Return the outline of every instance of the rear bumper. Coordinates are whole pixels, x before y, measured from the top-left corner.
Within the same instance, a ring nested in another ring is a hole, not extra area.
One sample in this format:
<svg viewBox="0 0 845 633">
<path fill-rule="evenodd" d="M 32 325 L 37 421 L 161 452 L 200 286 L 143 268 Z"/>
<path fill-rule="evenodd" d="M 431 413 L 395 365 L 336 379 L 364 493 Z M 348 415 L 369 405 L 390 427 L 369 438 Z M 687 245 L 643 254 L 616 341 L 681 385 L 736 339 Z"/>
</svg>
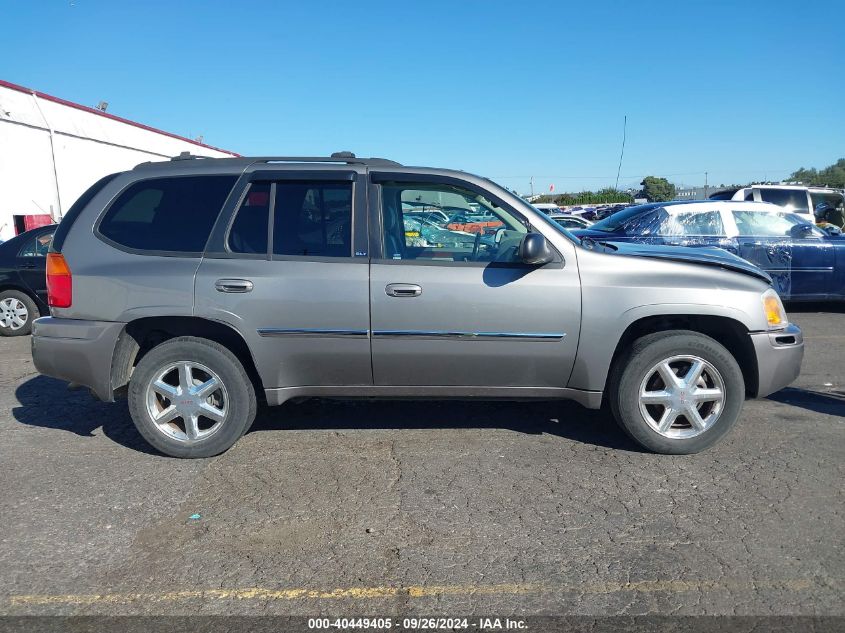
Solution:
<svg viewBox="0 0 845 633">
<path fill-rule="evenodd" d="M 757 359 L 758 375 L 758 387 L 756 397 L 764 397 L 779 390 L 793 382 L 799 376 L 804 353 L 803 334 L 797 326 L 791 324 L 783 330 L 771 332 L 754 333 L 750 335 Z"/>
<path fill-rule="evenodd" d="M 106 401 L 114 400 L 111 380 L 113 352 L 124 323 L 42 317 L 34 321 L 31 341 L 33 361 L 36 369 L 42 374 L 89 387 L 99 399 Z"/>
</svg>

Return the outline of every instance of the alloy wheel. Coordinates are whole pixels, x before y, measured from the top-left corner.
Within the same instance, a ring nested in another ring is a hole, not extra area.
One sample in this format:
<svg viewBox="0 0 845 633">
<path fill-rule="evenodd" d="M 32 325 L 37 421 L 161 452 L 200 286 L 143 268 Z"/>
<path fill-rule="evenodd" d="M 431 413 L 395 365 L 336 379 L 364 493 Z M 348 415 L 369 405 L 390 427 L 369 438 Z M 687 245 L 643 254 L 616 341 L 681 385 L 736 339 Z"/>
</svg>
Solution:
<svg viewBox="0 0 845 633">
<path fill-rule="evenodd" d="M 690 355 L 678 355 L 660 361 L 646 373 L 639 390 L 639 409 L 645 420 L 652 429 L 662 436 L 672 439 L 688 439 L 699 435 L 713 426 L 721 415 L 725 401 L 725 384 L 717 369 L 705 359 Z"/>
<path fill-rule="evenodd" d="M 192 443 L 206 438 L 220 429 L 226 419 L 229 406 L 229 400 L 225 385 L 218 375 L 205 365 L 188 361 L 179 361 L 168 364 L 155 374 L 146 389 L 147 411 L 157 430 L 171 438 L 186 443 Z"/>
<path fill-rule="evenodd" d="M 14 297 L 9 297 L 0 301 L 0 326 L 14 331 L 24 327 L 29 318 L 29 314 L 27 308 L 23 302 Z"/>
</svg>

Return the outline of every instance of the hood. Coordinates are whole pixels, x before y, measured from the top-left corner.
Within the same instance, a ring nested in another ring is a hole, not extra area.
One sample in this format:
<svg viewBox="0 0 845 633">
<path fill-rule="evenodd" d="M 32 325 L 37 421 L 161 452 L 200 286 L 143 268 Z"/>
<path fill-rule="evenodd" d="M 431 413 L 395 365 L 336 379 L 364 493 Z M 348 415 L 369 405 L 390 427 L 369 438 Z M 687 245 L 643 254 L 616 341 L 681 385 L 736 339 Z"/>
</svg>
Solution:
<svg viewBox="0 0 845 633">
<path fill-rule="evenodd" d="M 594 250 L 600 250 L 606 253 L 624 256 L 633 256 L 667 260 L 685 263 L 718 267 L 735 272 L 742 273 L 761 279 L 771 284 L 773 280 L 767 273 L 749 262 L 720 248 L 712 247 L 689 247 L 656 245 L 628 242 L 616 242 L 606 239 L 599 241 L 594 236 L 582 235 L 587 238 L 585 242 L 592 244 Z M 586 249 L 590 247 L 585 244 Z"/>
</svg>

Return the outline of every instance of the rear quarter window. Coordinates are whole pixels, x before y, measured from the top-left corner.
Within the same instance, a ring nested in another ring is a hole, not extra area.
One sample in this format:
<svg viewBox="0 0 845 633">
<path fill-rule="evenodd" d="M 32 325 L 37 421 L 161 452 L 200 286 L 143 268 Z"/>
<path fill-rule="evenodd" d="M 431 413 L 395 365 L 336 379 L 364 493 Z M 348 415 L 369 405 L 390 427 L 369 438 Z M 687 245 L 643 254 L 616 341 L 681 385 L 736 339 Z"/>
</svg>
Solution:
<svg viewBox="0 0 845 633">
<path fill-rule="evenodd" d="M 99 192 L 119 174 L 117 173 L 105 176 L 93 185 L 79 197 L 64 215 L 54 235 L 50 249 L 56 252 L 61 252 L 65 240 L 71 228 L 83 210 Z"/>
<path fill-rule="evenodd" d="M 143 180 L 131 185 L 120 194 L 102 218 L 98 227 L 98 233 L 109 241 L 132 250 L 199 254 L 203 251 L 217 217 L 236 180 L 236 176 L 181 176 Z"/>
<path fill-rule="evenodd" d="M 54 233 L 50 231 L 29 238 L 19 252 L 17 257 L 46 257 L 49 250 L 50 244 Z"/>
</svg>

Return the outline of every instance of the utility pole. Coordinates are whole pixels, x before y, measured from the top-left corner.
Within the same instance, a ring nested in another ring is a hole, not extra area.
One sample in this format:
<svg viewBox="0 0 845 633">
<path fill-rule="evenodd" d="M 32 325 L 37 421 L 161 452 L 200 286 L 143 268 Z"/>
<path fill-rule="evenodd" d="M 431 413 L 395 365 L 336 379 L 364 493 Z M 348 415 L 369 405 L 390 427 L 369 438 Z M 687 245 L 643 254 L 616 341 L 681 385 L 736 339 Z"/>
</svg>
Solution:
<svg viewBox="0 0 845 633">
<path fill-rule="evenodd" d="M 622 163 L 624 155 L 624 151 L 626 138 L 627 120 L 627 116 L 625 114 L 623 124 L 623 136 L 620 157 L 614 189 L 618 191 L 618 184 L 620 176 Z"/>
<path fill-rule="evenodd" d="M 708 173 L 709 172 L 705 171 L 705 177 L 704 196 L 705 201 L 708 197 Z"/>
<path fill-rule="evenodd" d="M 534 177 L 532 176 L 530 178 L 530 182 L 531 196 L 533 199 L 534 195 Z"/>
</svg>

